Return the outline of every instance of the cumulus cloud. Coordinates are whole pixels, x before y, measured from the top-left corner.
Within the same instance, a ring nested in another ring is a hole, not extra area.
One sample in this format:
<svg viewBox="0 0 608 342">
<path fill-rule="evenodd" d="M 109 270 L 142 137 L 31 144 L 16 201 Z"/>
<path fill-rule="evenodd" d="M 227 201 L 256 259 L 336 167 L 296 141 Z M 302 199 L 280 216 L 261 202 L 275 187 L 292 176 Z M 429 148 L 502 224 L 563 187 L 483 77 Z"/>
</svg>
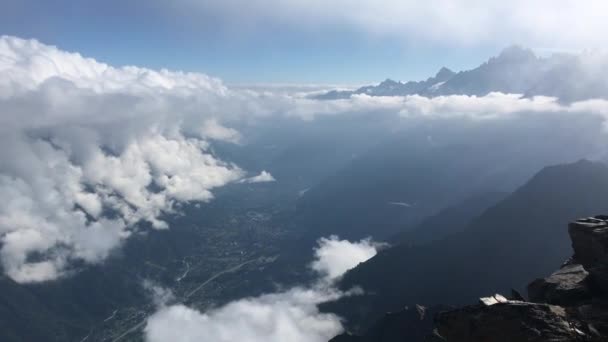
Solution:
<svg viewBox="0 0 608 342">
<path fill-rule="evenodd" d="M 606 13 L 608 6 L 604 0 L 538 0 L 534 1 L 516 0 L 511 1 L 449 0 L 420 1 L 412 0 L 385 0 L 380 3 L 372 0 L 363 0 L 355 2 L 344 0 L 327 1 L 315 0 L 278 0 L 242 2 L 236 0 L 206 1 L 180 0 L 169 7 L 189 14 L 212 13 L 221 19 L 220 23 L 230 27 L 262 28 L 273 22 L 295 29 L 308 30 L 330 29 L 335 27 L 350 28 L 361 33 L 396 36 L 408 41 L 432 41 L 448 45 L 491 43 L 504 45 L 516 42 L 532 46 L 548 48 L 604 48 L 605 42 L 602 32 L 608 31 L 608 25 L 599 13 Z"/>
<path fill-rule="evenodd" d="M 0 105 L 4 114 L 0 117 L 0 142 L 4 147 L 0 153 L 0 196 L 4 199 L 0 209 L 0 226 L 2 266 L 7 275 L 19 282 L 38 282 L 56 278 L 69 271 L 73 260 L 95 263 L 102 261 L 131 234 L 137 223 L 146 221 L 154 228 L 168 228 L 161 216 L 172 213 L 177 202 L 212 200 L 212 189 L 243 178 L 244 172 L 235 165 L 223 162 L 211 153 L 208 139 L 238 142 L 238 132 L 222 126 L 214 116 L 213 104 L 217 104 L 227 91 L 220 81 L 204 75 L 152 70 L 131 67 L 117 68 L 31 40 L 3 36 L 0 40 Z"/>
<path fill-rule="evenodd" d="M 347 271 L 351 269 L 360 263 L 365 261 L 376 255 L 378 248 L 384 245 L 373 242 L 369 239 L 364 239 L 357 243 L 352 243 L 346 240 L 341 240 L 336 236 L 331 236 L 328 238 L 322 238 L 318 241 L 318 245 L 314 250 L 315 260 L 311 263 L 311 268 L 320 274 L 326 281 L 333 281 L 339 278 Z"/>
<path fill-rule="evenodd" d="M 146 340 L 150 342 L 163 341 L 193 341 L 224 342 L 238 341 L 251 342 L 324 342 L 343 331 L 341 319 L 337 315 L 319 312 L 318 305 L 325 302 L 336 300 L 344 296 L 360 293 L 359 289 L 346 292 L 338 291 L 332 286 L 334 281 L 349 269 L 376 255 L 375 244 L 369 240 L 352 243 L 333 236 L 328 239 L 320 239 L 315 250 L 315 259 L 311 267 L 319 272 L 320 281 L 310 287 L 296 287 L 286 291 L 238 300 L 216 309 L 204 313 L 180 304 L 162 307 L 148 319 L 145 331 Z"/>
</svg>

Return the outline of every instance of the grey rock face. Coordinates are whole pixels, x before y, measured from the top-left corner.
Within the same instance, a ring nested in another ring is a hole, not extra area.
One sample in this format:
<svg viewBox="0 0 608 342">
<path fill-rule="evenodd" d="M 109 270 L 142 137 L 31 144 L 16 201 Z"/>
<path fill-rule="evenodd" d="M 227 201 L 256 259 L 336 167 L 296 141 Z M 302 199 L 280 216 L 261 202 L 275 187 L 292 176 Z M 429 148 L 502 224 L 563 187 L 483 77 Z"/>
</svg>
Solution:
<svg viewBox="0 0 608 342">
<path fill-rule="evenodd" d="M 569 231 L 572 241 L 572 246 L 574 250 L 574 259 L 582 264 L 589 272 L 589 283 L 598 290 L 604 292 L 608 292 L 608 216 L 597 216 L 579 220 L 569 225 Z"/>
<path fill-rule="evenodd" d="M 591 294 L 588 287 L 588 279 L 589 273 L 584 269 L 582 265 L 575 264 L 566 265 L 548 277 L 543 279 L 538 279 L 529 284 L 528 289 L 529 297 L 531 302 L 541 302 L 559 305 L 565 305 L 578 303 L 591 299 Z"/>
<path fill-rule="evenodd" d="M 608 264 L 608 216 L 596 216 L 577 220 L 569 225 L 569 232 L 572 242 L 572 246 L 574 250 L 574 259 L 581 263 L 584 267 L 589 268 L 602 264 Z"/>
</svg>

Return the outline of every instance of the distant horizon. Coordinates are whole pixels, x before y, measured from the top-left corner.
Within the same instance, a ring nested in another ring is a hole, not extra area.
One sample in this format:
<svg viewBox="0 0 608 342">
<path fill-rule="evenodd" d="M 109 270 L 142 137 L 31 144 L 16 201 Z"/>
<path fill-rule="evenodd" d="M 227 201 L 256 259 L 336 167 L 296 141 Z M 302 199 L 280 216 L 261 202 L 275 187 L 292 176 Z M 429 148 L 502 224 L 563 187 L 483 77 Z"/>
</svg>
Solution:
<svg viewBox="0 0 608 342">
<path fill-rule="evenodd" d="M 521 44 L 509 44 L 498 49 L 493 53 L 481 58 L 479 62 L 471 62 L 459 68 L 453 67 L 448 63 L 439 66 L 434 69 L 427 67 L 429 73 L 424 75 L 423 71 L 418 71 L 419 77 L 401 78 L 394 75 L 380 76 L 366 80 L 360 80 L 351 82 L 336 80 L 324 82 L 320 81 L 301 82 L 284 80 L 271 81 L 263 80 L 234 80 L 217 75 L 204 69 L 185 69 L 173 68 L 169 65 L 151 66 L 136 61 L 121 63 L 113 63 L 112 58 L 107 60 L 95 55 L 90 54 L 74 49 L 69 49 L 62 45 L 49 42 L 33 37 L 23 37 L 11 34 L 3 34 L 2 36 L 14 37 L 19 39 L 34 40 L 42 44 L 55 47 L 62 51 L 79 54 L 85 58 L 90 58 L 100 63 L 104 63 L 117 68 L 134 66 L 154 70 L 166 70 L 174 72 L 182 72 L 203 74 L 220 80 L 228 86 L 238 88 L 282 88 L 286 89 L 293 88 L 307 88 L 323 90 L 332 89 L 351 90 L 368 85 L 376 85 L 388 80 L 404 83 L 411 81 L 422 81 L 434 76 L 439 71 L 444 67 L 456 73 L 473 69 L 486 62 L 491 58 L 498 56 L 504 50 L 511 47 L 520 47 L 525 49 L 529 49 L 538 57 L 548 57 L 552 55 L 565 53 L 566 54 L 579 55 L 589 51 L 599 51 L 600 49 L 567 50 L 539 48 L 537 49 Z"/>
</svg>

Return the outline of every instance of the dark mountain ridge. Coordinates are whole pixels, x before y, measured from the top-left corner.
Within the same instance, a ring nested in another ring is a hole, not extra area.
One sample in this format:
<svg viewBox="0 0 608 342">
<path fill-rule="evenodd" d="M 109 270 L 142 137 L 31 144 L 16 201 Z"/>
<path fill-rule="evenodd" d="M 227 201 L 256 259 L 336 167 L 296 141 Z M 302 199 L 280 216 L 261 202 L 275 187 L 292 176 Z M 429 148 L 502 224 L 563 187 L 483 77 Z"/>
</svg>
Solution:
<svg viewBox="0 0 608 342">
<path fill-rule="evenodd" d="M 589 212 L 605 212 L 608 208 L 608 166 L 584 160 L 576 163 L 545 168 L 511 195 L 486 211 L 470 223 L 464 231 L 425 245 L 400 244 L 381 252 L 373 258 L 347 273 L 340 284 L 344 288 L 359 286 L 365 289 L 367 295 L 350 298 L 327 307 L 343 315 L 349 320 L 350 327 L 356 330 L 381 317 L 385 312 L 398 310 L 404 306 L 418 303 L 427 305 L 471 303 L 481 296 L 499 291 L 504 293 L 511 288 L 523 288 L 528 280 L 548 273 L 558 264 L 568 257 L 570 250 L 568 235 L 561 227 L 562 222 L 570 221 Z"/>
<path fill-rule="evenodd" d="M 444 120 L 427 124 L 414 122 L 402 131 L 394 133 L 384 142 L 356 157 L 351 162 L 309 189 L 297 202 L 296 218 L 301 228 L 310 234 L 314 242 L 319 236 L 335 234 L 348 239 L 358 239 L 370 236 L 376 239 L 384 240 L 418 224 L 424 219 L 473 196 L 488 192 L 511 192 L 526 181 L 543 166 L 571 162 L 589 154 L 593 146 L 586 142 L 592 135 L 565 135 L 557 128 L 570 122 L 569 118 L 552 117 L 550 122 L 539 123 L 531 116 L 518 122 L 516 129 L 510 127 L 511 122 L 497 120 L 480 125 L 474 121 Z"/>
</svg>

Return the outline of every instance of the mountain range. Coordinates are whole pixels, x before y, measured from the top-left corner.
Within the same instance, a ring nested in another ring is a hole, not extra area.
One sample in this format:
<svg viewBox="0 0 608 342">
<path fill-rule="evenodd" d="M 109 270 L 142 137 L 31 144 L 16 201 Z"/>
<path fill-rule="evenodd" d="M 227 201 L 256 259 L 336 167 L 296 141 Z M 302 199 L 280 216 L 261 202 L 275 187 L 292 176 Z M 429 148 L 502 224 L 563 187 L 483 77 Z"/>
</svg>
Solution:
<svg viewBox="0 0 608 342">
<path fill-rule="evenodd" d="M 423 81 L 410 81 L 405 83 L 388 79 L 377 85 L 366 86 L 350 91 L 333 90 L 316 96 L 317 99 L 331 100 L 348 98 L 354 95 L 383 96 L 396 96 L 417 95 L 429 97 L 455 95 L 483 96 L 493 92 L 520 94 L 527 97 L 538 96 L 547 96 L 556 97 L 565 102 L 570 102 L 598 98 L 608 98 L 608 80 L 603 76 L 608 69 L 608 64 L 600 53 L 588 52 L 578 55 L 562 53 L 552 55 L 548 57 L 538 57 L 532 50 L 517 46 L 512 46 L 505 49 L 497 56 L 493 57 L 474 69 L 456 72 L 444 67 L 439 70 L 436 75 Z"/>
</svg>

